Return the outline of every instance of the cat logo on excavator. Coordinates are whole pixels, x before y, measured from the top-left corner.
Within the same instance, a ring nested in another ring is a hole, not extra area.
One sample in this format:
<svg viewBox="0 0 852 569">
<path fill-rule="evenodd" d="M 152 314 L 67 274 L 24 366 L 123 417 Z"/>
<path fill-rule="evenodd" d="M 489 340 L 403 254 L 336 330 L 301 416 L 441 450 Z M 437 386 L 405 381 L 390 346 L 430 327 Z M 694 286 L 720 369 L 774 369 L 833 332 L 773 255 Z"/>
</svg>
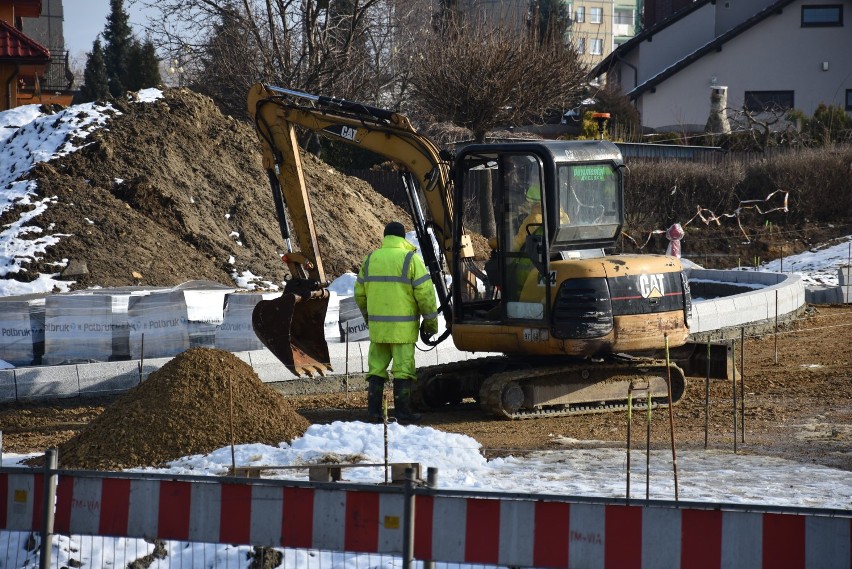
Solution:
<svg viewBox="0 0 852 569">
<path fill-rule="evenodd" d="M 659 298 L 665 295 L 665 279 L 663 275 L 651 274 L 649 275 L 640 275 L 639 280 L 640 292 L 643 298 L 649 299 L 652 298 Z"/>
</svg>

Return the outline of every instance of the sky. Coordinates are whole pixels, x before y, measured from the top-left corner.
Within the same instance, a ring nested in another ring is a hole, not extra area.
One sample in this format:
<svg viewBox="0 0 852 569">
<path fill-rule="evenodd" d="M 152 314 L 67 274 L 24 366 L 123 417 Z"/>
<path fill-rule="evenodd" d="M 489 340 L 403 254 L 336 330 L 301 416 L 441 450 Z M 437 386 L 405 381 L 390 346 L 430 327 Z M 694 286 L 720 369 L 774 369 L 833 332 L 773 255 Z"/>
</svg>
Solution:
<svg viewBox="0 0 852 569">
<path fill-rule="evenodd" d="M 625 497 L 626 450 L 598 441 L 576 441 L 566 433 L 552 433 L 554 442 L 563 445 L 563 449 L 486 460 L 477 441 L 464 435 L 445 433 L 429 427 L 389 425 L 389 462 L 418 462 L 425 468 L 438 467 L 440 488 L 607 497 Z M 729 448 L 705 451 L 677 451 L 680 500 L 832 508 L 852 510 L 852 479 L 847 471 L 762 456 L 733 455 Z M 17 180 L 39 161 L 47 161 L 78 149 L 93 131 L 107 124 L 106 108 L 87 103 L 52 116 L 42 116 L 35 104 L 0 113 L 0 213 L 16 202 L 36 206 L 26 219 L 31 219 L 52 205 L 51 200 L 37 199 L 29 182 Z M 329 455 L 360 455 L 364 463 L 384 462 L 382 426 L 354 421 L 311 426 L 302 438 L 275 446 L 256 444 L 238 445 L 234 450 L 238 466 L 315 464 Z M 69 286 L 50 273 L 27 285 L 4 279 L 63 235 L 35 233 L 21 221 L 0 227 L 0 296 L 20 295 Z M 68 550 L 79 552 L 86 567 L 126 566 L 127 562 L 150 552 L 151 545 L 143 541 L 82 538 L 55 537 L 53 555 L 58 566 L 69 565 Z M 837 284 L 837 266 L 849 260 L 849 239 L 785 260 L 785 271 L 795 270 L 815 283 Z M 643 490 L 647 474 L 651 499 L 672 499 L 674 495 L 671 455 L 665 451 L 652 451 L 650 471 L 646 472 L 644 451 L 633 449 L 631 487 Z M 231 567 L 248 567 L 247 553 L 251 548 L 168 542 L 169 556 L 175 560 L 214 559 Z M 399 558 L 360 559 L 355 554 L 333 559 L 330 553 L 285 551 L 285 566 L 300 569 L 309 567 L 399 566 Z M 228 446 L 206 455 L 185 456 L 162 468 L 143 471 L 198 475 L 222 475 L 231 464 L 231 450 Z M 8 567 L 32 567 L 33 560 L 24 549 L 26 534 L 16 537 L 0 539 L 0 560 L 5 559 Z M 381 468 L 345 469 L 347 482 L 379 483 L 384 479 Z M 351 295 L 353 275 L 344 275 L 332 285 L 337 297 Z M 3 453 L 1 466 L 15 466 L 27 456 Z M 157 89 L 149 89 L 139 93 L 138 100 L 151 102 L 162 95 Z M 276 471 L 279 476 L 304 481 L 308 474 L 301 471 Z M 770 263 L 767 270 L 779 269 Z M 335 334 L 336 326 L 326 333 Z"/>
<path fill-rule="evenodd" d="M 109 0 L 64 0 L 63 4 L 64 14 L 64 35 L 67 48 L 73 59 L 92 50 L 92 45 L 97 35 L 103 31 L 109 11 Z M 141 25 L 145 20 L 145 16 L 141 7 L 131 6 L 128 0 L 124 0 L 124 7 L 135 33 L 141 33 Z"/>
</svg>

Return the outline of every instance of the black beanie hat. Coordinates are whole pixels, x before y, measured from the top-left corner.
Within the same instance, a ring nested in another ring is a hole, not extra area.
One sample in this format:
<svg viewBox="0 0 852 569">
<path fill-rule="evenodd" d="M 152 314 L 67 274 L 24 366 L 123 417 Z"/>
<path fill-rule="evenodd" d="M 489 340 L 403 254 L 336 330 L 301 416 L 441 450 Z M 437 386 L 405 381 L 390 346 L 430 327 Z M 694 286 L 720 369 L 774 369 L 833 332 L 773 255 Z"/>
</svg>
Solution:
<svg viewBox="0 0 852 569">
<path fill-rule="evenodd" d="M 400 237 L 405 238 L 405 230 L 403 225 L 399 222 L 394 221 L 389 223 L 385 226 L 384 232 L 384 236 L 392 235 Z"/>
</svg>

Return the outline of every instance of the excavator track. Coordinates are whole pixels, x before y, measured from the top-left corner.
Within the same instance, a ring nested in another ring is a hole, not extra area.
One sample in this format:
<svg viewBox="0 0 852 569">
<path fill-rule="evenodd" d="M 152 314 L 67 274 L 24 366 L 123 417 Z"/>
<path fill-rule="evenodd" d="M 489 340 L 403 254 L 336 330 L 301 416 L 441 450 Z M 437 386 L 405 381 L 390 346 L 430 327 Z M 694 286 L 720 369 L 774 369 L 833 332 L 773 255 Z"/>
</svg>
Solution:
<svg viewBox="0 0 852 569">
<path fill-rule="evenodd" d="M 507 358 L 502 356 L 495 356 L 424 367 L 417 369 L 417 378 L 412 395 L 412 402 L 416 408 L 423 411 L 436 410 L 448 405 L 455 405 L 467 398 L 479 399 L 479 389 L 488 374 L 504 370 Z"/>
<path fill-rule="evenodd" d="M 427 410 L 458 402 L 464 397 L 474 397 L 485 412 L 498 417 L 515 420 L 609 412 L 627 409 L 628 394 L 632 389 L 634 405 L 645 407 L 650 396 L 652 407 L 668 406 L 668 382 L 670 378 L 672 403 L 676 403 L 683 395 L 686 383 L 683 371 L 673 363 L 667 369 L 665 360 L 613 356 L 601 361 L 582 360 L 545 364 L 524 358 L 496 357 L 425 368 L 418 373 L 418 383 L 413 399 L 420 409 Z"/>
</svg>

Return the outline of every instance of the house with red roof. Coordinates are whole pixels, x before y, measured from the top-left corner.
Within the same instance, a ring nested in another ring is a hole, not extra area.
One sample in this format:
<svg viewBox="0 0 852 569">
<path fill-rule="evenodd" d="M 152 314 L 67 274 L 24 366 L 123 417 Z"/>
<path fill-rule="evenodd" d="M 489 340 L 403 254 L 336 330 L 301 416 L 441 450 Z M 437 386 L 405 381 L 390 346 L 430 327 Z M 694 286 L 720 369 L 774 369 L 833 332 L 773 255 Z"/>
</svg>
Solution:
<svg viewBox="0 0 852 569">
<path fill-rule="evenodd" d="M 40 79 L 44 74 L 51 61 L 51 54 L 49 49 L 27 35 L 22 31 L 24 18 L 38 18 L 42 13 L 42 0 L 0 0 L 0 110 L 7 110 L 23 104 L 48 102 L 42 92 Z M 50 102 L 65 103 L 64 99 Z"/>
</svg>

